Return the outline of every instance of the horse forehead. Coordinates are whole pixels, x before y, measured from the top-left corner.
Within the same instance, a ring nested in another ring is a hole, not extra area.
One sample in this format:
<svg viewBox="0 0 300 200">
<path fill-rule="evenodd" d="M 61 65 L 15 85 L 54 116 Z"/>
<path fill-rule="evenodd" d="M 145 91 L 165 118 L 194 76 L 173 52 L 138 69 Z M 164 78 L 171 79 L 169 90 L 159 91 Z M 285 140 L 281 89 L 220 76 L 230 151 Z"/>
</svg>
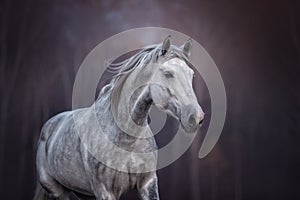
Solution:
<svg viewBox="0 0 300 200">
<path fill-rule="evenodd" d="M 185 72 L 190 73 L 194 73 L 194 72 L 186 63 L 186 62 L 178 58 L 173 58 L 169 60 L 168 60 L 162 64 L 167 67 L 177 67 L 173 69 L 178 69 L 178 68 L 184 71 Z"/>
</svg>

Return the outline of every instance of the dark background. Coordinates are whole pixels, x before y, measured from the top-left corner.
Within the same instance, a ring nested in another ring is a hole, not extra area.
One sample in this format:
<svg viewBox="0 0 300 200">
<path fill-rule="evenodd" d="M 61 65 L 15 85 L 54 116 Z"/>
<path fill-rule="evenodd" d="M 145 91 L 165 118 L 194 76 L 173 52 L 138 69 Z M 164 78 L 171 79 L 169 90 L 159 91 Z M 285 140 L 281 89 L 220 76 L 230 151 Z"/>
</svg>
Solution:
<svg viewBox="0 0 300 200">
<path fill-rule="evenodd" d="M 198 136 L 189 150 L 177 161 L 168 167 L 158 172 L 162 200 L 171 199 L 175 200 L 189 199 L 193 200 L 206 199 L 216 200 L 267 199 L 299 199 L 300 175 L 299 121 L 300 115 L 300 1 L 261 0 L 241 1 L 202 0 L 198 1 L 160 1 L 156 0 L 142 1 L 113 1 L 53 0 L 49 1 L 39 0 L 16 1 L 12 0 L 2 0 L 0 6 L 1 13 L 0 46 L 0 104 L 1 108 L 0 131 L 0 199 L 32 199 L 35 185 L 35 153 L 37 140 L 41 126 L 50 117 L 62 111 L 71 109 L 72 88 L 76 72 L 86 55 L 100 42 L 112 35 L 128 29 L 146 26 L 157 26 L 169 28 L 185 33 L 199 42 L 209 53 L 219 68 L 225 84 L 228 101 L 228 111 L 224 129 L 219 141 L 210 154 L 200 161 L 197 156 L 203 137 L 203 133 Z M 209 97 L 205 92 L 203 98 L 204 110 Z M 133 199 L 137 194 L 133 192 L 122 199 Z"/>
</svg>

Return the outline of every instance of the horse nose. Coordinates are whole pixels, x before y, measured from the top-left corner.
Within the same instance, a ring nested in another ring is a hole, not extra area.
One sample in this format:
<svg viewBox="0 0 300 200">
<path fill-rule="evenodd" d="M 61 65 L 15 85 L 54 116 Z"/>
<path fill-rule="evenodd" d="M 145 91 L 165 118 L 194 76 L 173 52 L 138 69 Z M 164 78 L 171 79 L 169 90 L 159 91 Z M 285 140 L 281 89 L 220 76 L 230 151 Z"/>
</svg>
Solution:
<svg viewBox="0 0 300 200">
<path fill-rule="evenodd" d="M 189 105 L 185 105 L 182 107 L 181 118 L 181 123 L 186 131 L 189 132 L 195 132 L 198 127 L 198 125 L 202 123 L 204 118 L 204 114 L 201 108 L 198 104 L 187 104 Z"/>
<path fill-rule="evenodd" d="M 197 125 L 197 124 L 201 125 L 203 123 L 204 119 L 204 113 L 201 108 L 199 108 L 195 110 L 195 112 L 190 113 L 189 118 L 188 116 L 188 120 L 189 126 L 191 126 L 192 127 Z"/>
<path fill-rule="evenodd" d="M 190 127 L 193 127 L 197 124 L 195 115 L 193 114 L 191 114 L 188 118 L 188 122 Z"/>
</svg>

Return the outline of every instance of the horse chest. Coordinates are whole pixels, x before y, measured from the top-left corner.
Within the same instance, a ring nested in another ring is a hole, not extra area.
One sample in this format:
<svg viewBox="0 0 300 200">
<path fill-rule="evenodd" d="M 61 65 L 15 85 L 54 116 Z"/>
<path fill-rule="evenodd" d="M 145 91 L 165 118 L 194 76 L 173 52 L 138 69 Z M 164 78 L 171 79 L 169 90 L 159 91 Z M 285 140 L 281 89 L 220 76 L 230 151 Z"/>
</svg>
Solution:
<svg viewBox="0 0 300 200">
<path fill-rule="evenodd" d="M 106 168 L 99 178 L 101 181 L 105 180 L 104 182 L 107 188 L 113 191 L 118 190 L 125 191 L 136 186 L 137 180 L 137 176 L 134 174 L 127 173 L 123 172 L 121 172 L 105 167 Z"/>
<path fill-rule="evenodd" d="M 121 195 L 122 194 L 130 189 L 136 188 L 138 182 L 142 175 L 143 174 L 137 173 L 124 172 L 114 169 L 110 168 L 100 163 L 94 163 L 91 167 L 95 169 L 94 173 L 96 181 L 97 182 L 104 185 L 107 190 L 117 195 Z M 142 171 L 144 168 L 146 163 L 143 159 L 135 158 L 133 158 L 128 156 L 120 160 L 119 164 L 128 166 L 128 171 L 134 167 L 134 168 L 138 168 Z"/>
</svg>

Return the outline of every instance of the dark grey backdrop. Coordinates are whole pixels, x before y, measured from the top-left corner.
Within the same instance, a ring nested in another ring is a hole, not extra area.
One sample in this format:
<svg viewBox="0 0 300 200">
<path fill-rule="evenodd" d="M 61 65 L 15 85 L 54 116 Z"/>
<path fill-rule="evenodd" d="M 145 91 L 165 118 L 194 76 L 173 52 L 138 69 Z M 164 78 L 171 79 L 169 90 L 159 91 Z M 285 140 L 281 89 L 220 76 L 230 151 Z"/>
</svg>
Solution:
<svg viewBox="0 0 300 200">
<path fill-rule="evenodd" d="M 228 112 L 224 129 L 219 141 L 209 156 L 201 160 L 196 157 L 203 138 L 203 133 L 199 135 L 189 150 L 177 162 L 158 172 L 159 176 L 161 199 L 181 200 L 186 199 L 196 200 L 203 199 L 221 200 L 262 199 L 299 199 L 300 176 L 299 172 L 300 162 L 299 136 L 300 102 L 300 23 L 300 1 L 284 0 L 223 1 L 219 0 L 181 1 L 135 0 L 126 1 L 66 0 L 29 0 L 25 1 L 2 0 L 0 6 L 1 27 L 0 34 L 0 104 L 1 108 L 0 131 L 0 199 L 32 199 L 35 182 L 35 170 L 34 161 L 37 138 L 42 125 L 50 116 L 71 108 L 71 94 L 75 74 L 81 63 L 90 50 L 109 36 L 131 28 L 146 26 L 159 26 L 174 29 L 191 36 L 204 46 L 216 63 L 223 77 L 228 97 Z M 209 97 L 205 89 L 199 103 L 204 104 L 204 109 L 209 110 Z M 170 136 L 160 136 L 160 143 L 165 143 Z M 122 199 L 133 199 L 137 194 L 133 192 Z"/>
</svg>

